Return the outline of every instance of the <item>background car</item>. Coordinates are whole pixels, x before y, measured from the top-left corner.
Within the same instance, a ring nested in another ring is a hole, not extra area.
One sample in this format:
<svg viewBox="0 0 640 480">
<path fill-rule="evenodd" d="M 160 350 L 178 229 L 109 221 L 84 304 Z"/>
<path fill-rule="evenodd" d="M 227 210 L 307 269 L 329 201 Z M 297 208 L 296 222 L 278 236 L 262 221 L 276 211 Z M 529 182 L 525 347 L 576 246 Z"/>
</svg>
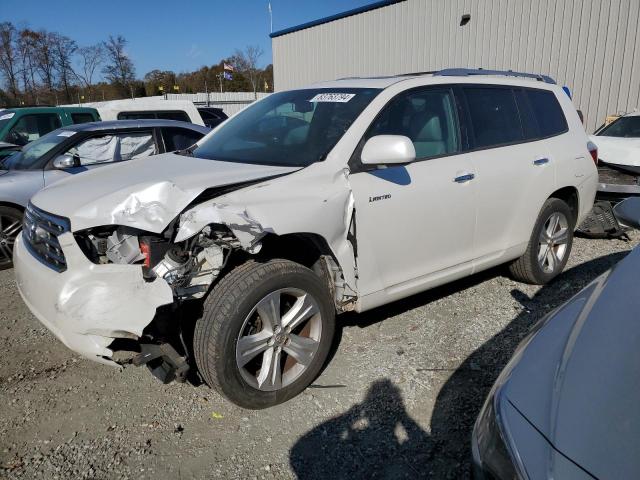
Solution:
<svg viewBox="0 0 640 480">
<path fill-rule="evenodd" d="M 228 118 L 228 117 L 221 108 L 211 107 L 196 107 L 201 116 L 206 126 L 214 128 Z"/>
<path fill-rule="evenodd" d="M 166 100 L 159 98 L 140 98 L 136 99 L 129 99 L 115 100 L 103 102 L 95 102 L 87 104 L 97 109 L 100 115 L 103 120 L 161 119 L 181 121 L 193 123 L 199 125 L 206 126 L 202 118 L 195 106 L 191 101 L 179 100 Z"/>
<path fill-rule="evenodd" d="M 599 184 L 594 209 L 586 220 L 580 227 L 580 231 L 591 236 L 616 236 L 624 233 L 624 229 L 618 223 L 612 209 L 614 205 L 626 198 L 634 196 L 640 196 L 640 112 L 635 112 L 617 118 L 612 122 L 600 127 L 589 139 L 598 146 L 598 160 Z"/>
<path fill-rule="evenodd" d="M 69 125 L 100 121 L 101 119 L 96 109 L 84 107 L 19 107 L 0 110 L 0 141 L 19 146 L 25 145 L 58 128 Z"/>
<path fill-rule="evenodd" d="M 22 150 L 4 159 L 0 165 L 0 269 L 12 266 L 12 251 L 15 238 L 20 231 L 23 211 L 32 195 L 42 188 L 62 179 L 103 165 L 135 159 L 166 152 L 184 149 L 194 144 L 209 132 L 209 128 L 189 123 L 166 120 L 131 120 L 127 121 L 95 122 L 58 129 L 25 146 Z"/>
<path fill-rule="evenodd" d="M 477 479 L 543 479 L 551 478 L 574 479 L 627 479 L 640 477 L 640 458 L 637 454 L 637 441 L 640 436 L 640 417 L 637 406 L 640 402 L 640 352 L 639 291 L 636 281 L 640 264 L 640 249 L 636 248 L 626 258 L 540 322 L 518 348 L 496 382 L 476 422 L 472 438 L 474 472 Z M 614 208 L 623 225 L 640 228 L 640 198 L 630 198 Z"/>
</svg>

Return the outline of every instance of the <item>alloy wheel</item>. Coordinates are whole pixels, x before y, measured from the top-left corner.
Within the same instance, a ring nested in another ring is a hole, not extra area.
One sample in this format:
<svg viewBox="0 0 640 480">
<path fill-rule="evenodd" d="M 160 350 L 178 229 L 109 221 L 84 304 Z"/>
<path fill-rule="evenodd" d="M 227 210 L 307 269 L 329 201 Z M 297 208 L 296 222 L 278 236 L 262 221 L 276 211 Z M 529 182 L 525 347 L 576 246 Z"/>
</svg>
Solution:
<svg viewBox="0 0 640 480">
<path fill-rule="evenodd" d="M 544 224 L 539 237 L 538 262 L 540 267 L 544 273 L 552 273 L 556 271 L 562 263 L 566 254 L 569 241 L 569 223 L 567 218 L 563 213 L 557 212 L 553 212 Z"/>
<path fill-rule="evenodd" d="M 22 227 L 22 223 L 21 219 L 6 215 L 0 215 L 0 267 L 11 265 L 12 261 L 14 243 Z"/>
<path fill-rule="evenodd" d="M 264 391 L 274 391 L 288 386 L 303 374 L 311 364 L 318 350 L 322 333 L 322 319 L 318 303 L 312 295 L 300 289 L 287 288 L 275 291 L 267 295 L 255 305 L 245 320 L 236 345 L 236 363 L 244 380 L 255 388 Z"/>
</svg>

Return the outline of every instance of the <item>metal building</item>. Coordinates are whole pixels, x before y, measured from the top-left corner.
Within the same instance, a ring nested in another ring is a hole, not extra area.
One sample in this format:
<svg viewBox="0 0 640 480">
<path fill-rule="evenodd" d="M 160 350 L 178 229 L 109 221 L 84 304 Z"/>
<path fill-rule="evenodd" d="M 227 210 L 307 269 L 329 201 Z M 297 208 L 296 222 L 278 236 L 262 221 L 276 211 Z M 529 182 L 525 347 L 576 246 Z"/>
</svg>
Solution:
<svg viewBox="0 0 640 480">
<path fill-rule="evenodd" d="M 370 76 L 435 70 L 452 67 L 464 67 L 523 71 L 547 74 L 572 90 L 575 106 L 583 111 L 588 132 L 602 124 L 607 114 L 632 111 L 640 106 L 640 36 L 639 32 L 640 0 L 385 0 L 357 9 L 273 33 L 272 38 L 275 89 L 280 90 L 302 86 L 314 82 L 352 76 Z M 471 15 L 466 25 L 463 15 Z"/>
</svg>

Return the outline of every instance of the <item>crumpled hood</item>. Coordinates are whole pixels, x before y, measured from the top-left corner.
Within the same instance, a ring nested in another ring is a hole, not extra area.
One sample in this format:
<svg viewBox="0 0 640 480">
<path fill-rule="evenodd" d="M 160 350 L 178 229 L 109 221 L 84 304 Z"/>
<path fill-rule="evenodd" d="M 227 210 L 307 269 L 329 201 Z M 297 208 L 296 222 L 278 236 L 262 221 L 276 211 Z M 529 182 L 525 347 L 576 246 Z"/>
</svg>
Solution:
<svg viewBox="0 0 640 480">
<path fill-rule="evenodd" d="M 293 172 L 300 168 L 265 166 L 209 160 L 170 153 L 112 165 L 98 167 L 58 182 L 36 194 L 31 200 L 34 205 L 43 210 L 70 219 L 72 231 L 103 225 L 125 225 L 152 232 L 159 233 L 191 202 L 206 189 L 250 181 Z"/>
<path fill-rule="evenodd" d="M 640 167 L 640 138 L 626 138 L 599 136 L 590 136 L 590 140 L 596 144 L 598 148 L 598 157 L 602 160 L 607 163 Z"/>
<path fill-rule="evenodd" d="M 512 404 L 550 441 L 557 450 L 597 478 L 637 478 L 640 468 L 637 441 L 640 436 L 640 416 L 637 411 L 640 400 L 640 292 L 637 277 L 640 268 L 640 249 L 636 249 L 608 274 L 603 275 L 558 311 L 535 335 L 526 346 L 503 388 L 503 392 Z"/>
</svg>

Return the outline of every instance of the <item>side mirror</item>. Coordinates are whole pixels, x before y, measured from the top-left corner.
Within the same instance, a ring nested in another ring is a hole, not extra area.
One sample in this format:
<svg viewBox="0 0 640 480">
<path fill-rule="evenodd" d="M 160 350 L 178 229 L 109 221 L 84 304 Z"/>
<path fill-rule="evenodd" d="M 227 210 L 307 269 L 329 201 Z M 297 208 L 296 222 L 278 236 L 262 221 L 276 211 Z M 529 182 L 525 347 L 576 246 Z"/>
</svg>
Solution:
<svg viewBox="0 0 640 480">
<path fill-rule="evenodd" d="M 616 205 L 613 210 L 618 221 L 624 226 L 636 229 L 640 229 L 640 197 L 631 197 Z"/>
<path fill-rule="evenodd" d="M 80 159 L 78 155 L 64 154 L 57 156 L 53 162 L 53 166 L 58 169 L 64 169 L 76 167 L 80 167 Z"/>
<path fill-rule="evenodd" d="M 416 156 L 415 147 L 409 138 L 405 136 L 395 135 L 381 135 L 370 138 L 366 143 L 362 151 L 361 158 L 362 163 L 366 165 L 405 164 L 409 163 L 415 160 Z"/>
</svg>

